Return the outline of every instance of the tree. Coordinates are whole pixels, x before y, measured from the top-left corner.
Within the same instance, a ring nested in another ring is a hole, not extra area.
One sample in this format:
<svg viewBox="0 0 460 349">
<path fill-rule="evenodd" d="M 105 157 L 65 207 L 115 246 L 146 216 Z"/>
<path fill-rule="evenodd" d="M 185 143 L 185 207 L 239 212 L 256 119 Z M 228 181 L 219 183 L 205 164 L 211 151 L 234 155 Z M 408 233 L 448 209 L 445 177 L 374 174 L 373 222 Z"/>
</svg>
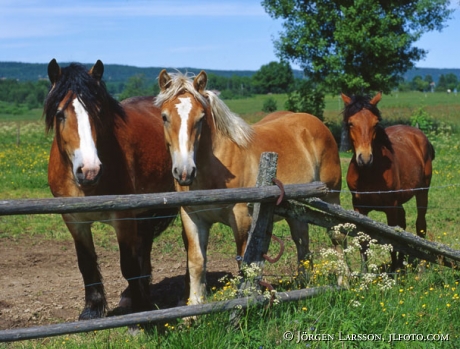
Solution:
<svg viewBox="0 0 460 349">
<path fill-rule="evenodd" d="M 290 64 L 286 62 L 277 62 L 273 61 L 266 65 L 261 66 L 261 68 L 253 75 L 252 80 L 252 84 L 255 89 L 256 93 L 264 94 L 269 93 L 284 93 L 289 92 L 291 87 L 294 82 L 294 76 Z"/>
<path fill-rule="evenodd" d="M 458 79 L 456 75 L 452 73 L 450 73 L 445 75 L 441 74 L 435 91 L 446 92 L 448 89 L 453 90 L 458 87 Z"/>
<path fill-rule="evenodd" d="M 306 77 L 314 83 L 323 85 L 327 90 L 335 93 L 342 92 L 350 94 L 382 90 L 386 94 L 399 83 L 400 76 L 428 53 L 423 49 L 412 46 L 426 31 L 442 30 L 444 21 L 449 18 L 452 10 L 448 9 L 449 0 L 406 0 L 402 1 L 388 0 L 263 0 L 262 5 L 271 17 L 284 20 L 283 29 L 275 43 L 275 48 L 279 57 L 284 60 L 294 62 L 302 68 Z"/>
<path fill-rule="evenodd" d="M 272 17 L 285 19 L 283 26 L 284 30 L 275 44 L 278 55 L 283 59 L 296 62 L 303 68 L 305 75 L 317 83 L 322 82 L 329 90 L 349 93 L 380 90 L 387 93 L 396 86 L 403 73 L 413 67 L 415 63 L 426 55 L 426 50 L 412 46 L 424 33 L 435 29 L 442 30 L 444 22 L 453 11 L 448 9 L 449 0 L 407 0 L 403 1 L 385 0 L 376 1 L 368 0 L 265 0 L 261 3 Z"/>
<path fill-rule="evenodd" d="M 151 88 L 148 87 L 146 81 L 144 74 L 140 74 L 130 77 L 124 88 L 122 93 L 119 96 L 119 100 L 123 100 L 130 97 L 137 96 L 153 95 L 157 93 L 159 89 L 155 90 L 156 84 Z"/>
<path fill-rule="evenodd" d="M 309 113 L 317 117 L 322 120 L 324 119 L 323 115 L 323 111 L 325 106 L 324 99 L 324 91 L 322 91 L 320 87 L 314 86 L 310 80 L 302 79 L 297 79 L 294 91 L 290 93 L 288 93 L 288 97 L 285 103 L 285 109 L 295 112 L 304 112 Z"/>
<path fill-rule="evenodd" d="M 419 92 L 427 91 L 429 88 L 429 82 L 425 81 L 420 75 L 416 75 L 412 80 L 411 84 L 412 90 L 421 91 Z"/>
</svg>

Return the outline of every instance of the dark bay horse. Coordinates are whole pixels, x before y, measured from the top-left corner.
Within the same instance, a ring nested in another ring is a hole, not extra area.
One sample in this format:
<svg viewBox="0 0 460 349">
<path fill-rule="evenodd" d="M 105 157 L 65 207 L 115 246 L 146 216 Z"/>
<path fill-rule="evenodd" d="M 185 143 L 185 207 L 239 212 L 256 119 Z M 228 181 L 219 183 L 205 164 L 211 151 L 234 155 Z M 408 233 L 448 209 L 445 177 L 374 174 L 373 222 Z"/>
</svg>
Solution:
<svg viewBox="0 0 460 349">
<path fill-rule="evenodd" d="M 406 230 L 406 222 L 405 211 L 402 205 L 415 196 L 417 208 L 416 233 L 421 237 L 425 237 L 427 228 L 426 219 L 428 200 L 428 192 L 432 175 L 432 162 L 435 157 L 434 148 L 422 131 L 417 128 L 404 125 L 397 125 L 385 128 L 380 124 L 381 118 L 377 105 L 381 98 L 381 92 L 374 97 L 355 96 L 351 98 L 342 93 L 342 98 L 345 104 L 344 115 L 344 122 L 347 128 L 353 150 L 353 155 L 347 173 L 347 184 L 352 193 L 352 201 L 354 210 L 366 215 L 373 210 L 385 212 L 389 226 L 398 226 Z M 403 256 L 401 252 L 398 257 L 394 251 L 392 257 L 392 270 L 402 267 Z M 366 255 L 362 252 L 363 261 L 366 262 Z"/>
<path fill-rule="evenodd" d="M 169 74 L 163 70 L 159 76 L 160 93 L 157 97 L 156 105 L 161 108 L 166 141 L 172 160 L 172 171 L 177 183 L 177 191 L 208 189 L 247 187 L 255 186 L 261 152 L 278 152 L 278 164 L 277 177 L 284 183 L 305 183 L 315 181 L 322 181 L 332 190 L 325 199 L 330 202 L 340 204 L 339 192 L 341 188 L 341 169 L 337 145 L 330 131 L 319 119 L 309 114 L 288 112 L 272 114 L 256 124 L 251 126 L 231 111 L 213 92 L 206 90 L 207 78 L 206 72 L 202 72 L 193 79 L 180 73 Z M 190 286 L 189 299 L 190 305 L 200 303 L 205 295 L 206 253 L 210 226 L 217 222 L 230 226 L 233 231 L 237 249 L 237 260 L 240 260 L 245 250 L 251 222 L 251 218 L 246 202 L 237 204 L 201 207 L 188 206 L 180 208 L 184 231 L 183 237 L 187 252 L 187 282 Z M 299 262 L 309 257 L 310 253 L 309 246 L 308 225 L 293 219 L 287 219 L 297 250 Z M 334 244 L 338 247 L 338 241 L 334 240 Z"/>
<path fill-rule="evenodd" d="M 174 191 L 174 181 L 170 171 L 172 164 L 164 143 L 163 127 L 159 109 L 154 106 L 152 97 L 135 97 L 119 103 L 109 95 L 102 80 L 104 66 L 100 60 L 88 71 L 81 65 L 74 63 L 62 69 L 54 59 L 48 65 L 48 74 L 52 85 L 45 102 L 44 111 L 47 130 L 54 129 L 55 134 L 50 153 L 48 172 L 49 185 L 54 196 L 65 197 L 100 195 L 112 195 Z M 153 309 L 149 297 L 149 287 L 151 275 L 150 253 L 154 236 L 165 230 L 176 214 L 176 210 L 148 210 L 144 212 L 121 211 L 63 214 L 63 218 L 74 240 L 78 262 L 85 286 L 85 306 L 79 318 L 86 319 L 102 317 L 106 311 L 106 299 L 90 227 L 94 221 L 104 221 L 114 227 L 119 245 L 121 270 L 129 285 L 119 305 L 130 307 L 133 312 Z"/>
</svg>

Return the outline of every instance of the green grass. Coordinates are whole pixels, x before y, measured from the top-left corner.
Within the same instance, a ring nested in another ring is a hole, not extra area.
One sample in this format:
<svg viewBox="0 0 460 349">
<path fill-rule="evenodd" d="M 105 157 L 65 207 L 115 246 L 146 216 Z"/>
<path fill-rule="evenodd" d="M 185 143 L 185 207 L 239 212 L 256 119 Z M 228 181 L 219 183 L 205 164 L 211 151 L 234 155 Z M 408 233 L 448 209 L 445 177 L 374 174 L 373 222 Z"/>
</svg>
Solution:
<svg viewBox="0 0 460 349">
<path fill-rule="evenodd" d="M 279 304 L 268 310 L 254 307 L 243 313 L 239 325 L 235 327 L 229 323 L 229 313 L 224 313 L 202 316 L 190 327 L 181 320 L 160 325 L 133 338 L 124 328 L 13 343 L 9 345 L 0 344 L 0 348 L 130 348 L 134 347 L 145 348 L 305 348 L 460 348 L 460 301 L 459 272 L 429 264 L 426 272 L 420 276 L 414 270 L 398 275 L 389 289 L 382 289 L 382 280 L 377 277 L 364 286 L 362 278 L 352 279 L 350 290 L 326 294 L 308 300 Z M 383 97 L 380 107 L 384 118 L 409 118 L 411 112 L 422 106 L 441 122 L 453 126 L 427 134 L 436 149 L 432 184 L 429 195 L 428 224 L 428 239 L 441 242 L 455 249 L 460 249 L 459 215 L 460 179 L 460 133 L 453 133 L 459 124 L 460 96 L 438 94 L 402 93 L 397 95 Z M 33 122 L 18 120 L 14 122 L 0 122 L 0 199 L 51 197 L 47 183 L 47 160 L 51 139 L 43 134 L 43 121 Z M 0 237 L 20 238 L 22 234 L 40 235 L 50 239 L 71 239 L 59 215 L 25 215 L 0 217 Z M 295 249 L 285 222 L 276 223 L 274 234 L 285 240 L 286 250 L 279 262 L 273 265 L 266 265 L 265 274 L 278 291 L 297 289 L 301 284 L 295 274 Z M 315 268 L 309 286 L 334 284 L 335 274 L 329 268 L 331 262 L 321 249 L 332 245 L 321 227 L 311 227 L 311 246 L 314 252 Z M 228 227 L 214 225 L 209 244 L 209 259 L 215 253 L 234 253 L 234 244 Z M 254 99 L 227 101 L 231 109 L 252 121 L 261 116 L 261 107 L 266 96 L 259 96 Z M 155 241 L 165 253 L 181 247 L 179 221 L 175 226 Z M 402 340 L 389 344 L 390 334 L 438 335 L 449 336 L 449 341 Z M 113 236 L 104 225 L 98 223 L 96 243 L 107 249 L 117 249 Z M 343 339 L 354 334 L 379 334 L 386 340 L 370 341 L 340 341 L 339 334 Z M 416 212 L 414 200 L 405 205 L 407 212 L 407 230 L 414 233 Z M 327 97 L 327 113 L 338 117 L 341 107 L 337 98 Z M 228 285 L 212 290 L 209 300 L 225 298 Z M 345 184 L 341 195 L 342 205 L 351 210 L 351 198 Z M 351 153 L 342 153 L 344 178 Z M 383 214 L 372 212 L 370 217 L 385 223 Z M 288 330 L 296 337 L 291 342 L 282 338 Z M 21 141 L 17 146 L 17 125 L 19 121 Z M 333 337 L 331 341 L 320 341 L 318 335 Z M 272 243 L 270 254 L 275 255 L 278 247 Z M 296 344 L 298 332 L 305 338 Z"/>
</svg>

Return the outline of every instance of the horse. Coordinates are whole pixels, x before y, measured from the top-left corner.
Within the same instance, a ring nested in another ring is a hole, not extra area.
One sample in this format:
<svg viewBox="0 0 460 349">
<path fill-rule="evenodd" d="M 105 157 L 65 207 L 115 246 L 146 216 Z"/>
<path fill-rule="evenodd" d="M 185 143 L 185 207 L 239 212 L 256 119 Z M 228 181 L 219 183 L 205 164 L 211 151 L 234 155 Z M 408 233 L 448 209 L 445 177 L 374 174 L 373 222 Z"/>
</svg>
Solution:
<svg viewBox="0 0 460 349">
<path fill-rule="evenodd" d="M 302 183 L 322 180 L 331 190 L 324 199 L 331 203 L 340 204 L 341 170 L 337 144 L 329 129 L 316 117 L 307 113 L 277 112 L 251 126 L 230 110 L 212 91 L 206 90 L 207 76 L 203 70 L 194 78 L 178 72 L 169 74 L 164 69 L 159 76 L 160 91 L 154 103 L 160 108 L 164 124 L 166 144 L 172 159 L 172 171 L 178 191 L 248 187 L 255 186 L 260 156 L 264 152 L 278 152 L 277 178 L 284 183 Z M 237 259 L 239 267 L 245 250 L 251 223 L 251 216 L 246 202 L 228 205 L 210 205 L 204 208 L 191 206 L 181 207 L 180 214 L 183 225 L 183 237 L 187 255 L 186 288 L 189 304 L 198 304 L 204 299 L 206 287 L 206 253 L 210 227 L 215 223 L 221 223 L 231 227 L 237 247 Z M 310 258 L 308 225 L 294 219 L 286 218 L 292 237 L 296 245 L 299 263 L 306 258 Z M 334 245 L 340 250 L 339 241 L 334 239 Z"/>
<path fill-rule="evenodd" d="M 344 94 L 341 95 L 345 105 L 343 113 L 343 120 L 352 145 L 353 155 L 348 168 L 346 180 L 352 195 L 352 202 L 354 210 L 362 214 L 366 215 L 373 210 L 384 212 L 389 226 L 398 226 L 406 230 L 406 219 L 405 210 L 402 205 L 415 196 L 417 208 L 416 232 L 419 237 L 425 238 L 427 226 L 426 217 L 428 202 L 428 191 L 430 186 L 432 174 L 432 162 L 435 157 L 435 150 L 423 132 L 416 128 L 405 125 L 396 125 L 384 128 L 381 123 L 381 115 L 377 105 L 381 98 L 380 92 L 372 98 L 365 96 L 355 96 L 351 98 Z M 391 255 L 391 270 L 394 271 L 403 267 L 404 254 L 393 251 Z M 365 254 L 366 246 L 362 247 L 361 253 L 364 271 L 366 271 L 367 254 Z"/>
<path fill-rule="evenodd" d="M 43 107 L 47 132 L 54 129 L 54 138 L 51 146 L 48 169 L 48 181 L 51 192 L 56 197 L 83 197 L 97 195 L 115 195 L 174 191 L 174 180 L 170 172 L 171 160 L 164 144 L 163 128 L 160 111 L 153 104 L 153 97 L 133 97 L 120 103 L 110 96 L 102 80 L 104 65 L 99 59 L 89 71 L 82 65 L 75 62 L 62 69 L 54 59 L 48 64 L 48 74 L 51 85 Z M 122 294 L 119 306 L 125 311 L 139 312 L 152 309 L 149 288 L 151 273 L 150 253 L 154 237 L 164 231 L 177 214 L 178 209 L 166 210 L 137 210 L 62 214 L 62 217 L 73 238 L 79 267 L 85 286 L 85 304 L 78 320 L 98 318 L 106 315 L 107 303 L 92 236 L 91 226 L 94 221 L 102 221 L 111 225 L 115 230 L 119 247 L 121 271 L 129 286 Z"/>
</svg>

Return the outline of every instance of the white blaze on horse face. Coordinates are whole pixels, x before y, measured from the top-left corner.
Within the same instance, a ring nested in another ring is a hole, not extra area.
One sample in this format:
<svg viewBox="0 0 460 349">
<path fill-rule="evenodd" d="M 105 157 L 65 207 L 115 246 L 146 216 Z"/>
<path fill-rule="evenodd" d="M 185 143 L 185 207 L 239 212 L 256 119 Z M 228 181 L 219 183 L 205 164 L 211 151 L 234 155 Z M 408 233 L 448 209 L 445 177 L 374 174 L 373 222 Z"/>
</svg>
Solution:
<svg viewBox="0 0 460 349">
<path fill-rule="evenodd" d="M 80 148 L 74 151 L 73 168 L 75 174 L 81 169 L 86 180 L 92 180 L 96 177 L 100 169 L 101 162 L 100 161 L 97 154 L 97 150 L 92 135 L 91 126 L 88 113 L 78 98 L 75 98 L 72 103 L 77 117 L 78 133 L 80 141 Z"/>
<path fill-rule="evenodd" d="M 179 138 L 179 152 L 175 151 L 175 159 L 172 159 L 181 172 L 186 173 L 188 168 L 194 167 L 193 154 L 193 149 L 190 153 L 188 149 L 189 138 L 188 121 L 190 113 L 192 109 L 192 103 L 190 97 L 184 98 L 178 98 L 180 102 L 175 105 L 179 115 L 181 121 L 180 126 L 178 138 Z"/>
</svg>

